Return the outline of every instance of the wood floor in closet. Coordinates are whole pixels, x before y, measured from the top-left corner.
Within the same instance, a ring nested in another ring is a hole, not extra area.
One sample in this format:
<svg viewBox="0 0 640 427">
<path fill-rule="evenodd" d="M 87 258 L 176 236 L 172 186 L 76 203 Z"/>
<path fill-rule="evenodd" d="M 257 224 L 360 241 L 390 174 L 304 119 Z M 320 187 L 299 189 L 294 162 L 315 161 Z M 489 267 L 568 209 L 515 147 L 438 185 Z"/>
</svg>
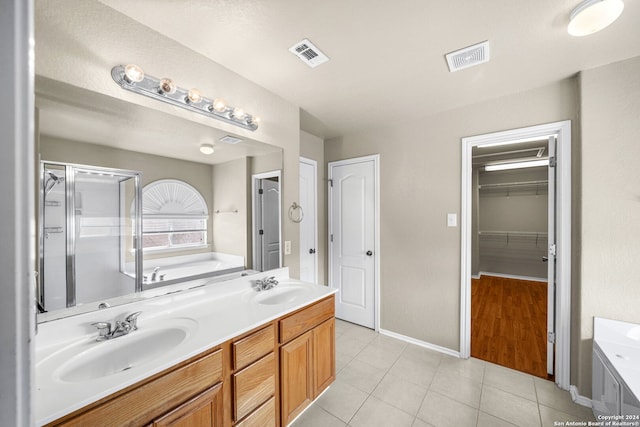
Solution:
<svg viewBox="0 0 640 427">
<path fill-rule="evenodd" d="M 471 315 L 471 356 L 547 379 L 546 369 L 547 282 L 538 282 L 482 275 L 480 279 L 472 279 Z"/>
</svg>

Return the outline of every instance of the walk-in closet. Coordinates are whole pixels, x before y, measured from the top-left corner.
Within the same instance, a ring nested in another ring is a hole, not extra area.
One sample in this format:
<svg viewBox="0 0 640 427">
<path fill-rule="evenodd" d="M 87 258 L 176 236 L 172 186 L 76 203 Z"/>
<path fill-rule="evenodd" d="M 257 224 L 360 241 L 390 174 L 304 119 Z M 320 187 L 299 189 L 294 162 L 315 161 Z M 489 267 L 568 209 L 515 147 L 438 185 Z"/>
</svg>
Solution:
<svg viewBox="0 0 640 427">
<path fill-rule="evenodd" d="M 475 147 L 473 152 L 472 239 L 472 311 L 471 356 L 546 378 L 547 373 L 547 274 L 549 189 L 555 183 L 549 182 L 548 165 L 548 142 L 543 140 L 508 145 Z"/>
</svg>

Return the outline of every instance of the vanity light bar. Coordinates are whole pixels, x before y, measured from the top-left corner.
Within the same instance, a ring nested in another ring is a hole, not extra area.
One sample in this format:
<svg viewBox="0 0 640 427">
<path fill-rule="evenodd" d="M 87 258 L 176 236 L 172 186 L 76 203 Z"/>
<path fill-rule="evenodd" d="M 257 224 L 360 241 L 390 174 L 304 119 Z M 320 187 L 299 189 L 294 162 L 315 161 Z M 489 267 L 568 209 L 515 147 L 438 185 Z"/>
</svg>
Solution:
<svg viewBox="0 0 640 427">
<path fill-rule="evenodd" d="M 177 86 L 171 79 L 165 78 L 160 79 L 144 74 L 140 68 L 134 65 L 118 65 L 111 70 L 111 75 L 114 81 L 124 89 L 195 112 L 253 131 L 257 130 L 260 118 L 246 113 L 240 108 L 228 106 L 220 99 L 209 99 L 203 96 L 196 89 L 186 90 Z"/>
</svg>

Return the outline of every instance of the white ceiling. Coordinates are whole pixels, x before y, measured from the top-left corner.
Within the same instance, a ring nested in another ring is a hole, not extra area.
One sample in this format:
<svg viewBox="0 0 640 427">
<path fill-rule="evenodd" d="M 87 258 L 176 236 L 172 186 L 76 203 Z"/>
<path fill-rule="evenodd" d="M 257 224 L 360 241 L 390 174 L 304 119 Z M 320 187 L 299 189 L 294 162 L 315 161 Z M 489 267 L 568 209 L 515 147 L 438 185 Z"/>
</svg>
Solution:
<svg viewBox="0 0 640 427">
<path fill-rule="evenodd" d="M 624 13 L 613 25 L 599 33 L 581 39 L 569 36 L 566 30 L 569 14 L 580 0 L 452 0 L 442 1 L 408 0 L 394 1 L 368 0 L 163 0 L 100 0 L 105 4 L 279 95 L 302 108 L 303 126 L 324 138 L 342 135 L 382 124 L 415 120 L 427 115 L 542 86 L 570 77 L 579 71 L 640 55 L 640 3 L 626 0 Z M 448 52 L 485 40 L 490 41 L 491 59 L 489 63 L 450 74 L 444 56 Z M 331 58 L 329 62 L 312 70 L 287 50 L 302 38 L 307 38 Z"/>
</svg>

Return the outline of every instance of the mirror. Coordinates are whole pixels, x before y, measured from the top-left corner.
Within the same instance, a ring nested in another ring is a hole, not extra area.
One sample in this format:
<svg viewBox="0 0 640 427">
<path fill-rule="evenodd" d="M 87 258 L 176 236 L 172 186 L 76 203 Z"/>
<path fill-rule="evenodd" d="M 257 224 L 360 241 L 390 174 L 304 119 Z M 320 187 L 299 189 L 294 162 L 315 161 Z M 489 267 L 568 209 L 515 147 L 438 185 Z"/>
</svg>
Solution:
<svg viewBox="0 0 640 427">
<path fill-rule="evenodd" d="M 199 123 L 38 76 L 36 80 L 37 154 L 43 165 L 37 178 L 36 200 L 41 213 L 39 221 L 41 299 L 42 309 L 48 312 L 39 314 L 39 322 L 97 309 L 100 303 L 121 304 L 143 297 L 159 295 L 176 290 L 177 283 L 193 279 L 192 286 L 204 284 L 216 276 L 221 280 L 238 276 L 230 274 L 248 268 L 266 269 L 272 265 L 254 261 L 252 176 L 282 171 L 282 149 L 247 138 L 232 144 L 219 141 L 229 133 Z M 124 218 L 131 224 L 131 199 L 121 194 L 135 192 L 130 184 L 117 184 L 123 188 L 111 204 L 117 210 L 103 216 L 110 225 L 97 221 L 88 204 L 98 190 L 88 185 L 64 195 L 70 171 L 64 171 L 67 164 L 76 165 L 95 181 L 99 175 L 89 172 L 103 172 L 114 176 L 113 170 L 139 172 L 143 218 L 142 238 L 143 246 L 155 236 L 156 245 L 149 245 L 143 250 L 142 273 L 146 277 L 141 286 L 146 296 L 136 293 L 131 280 L 135 252 L 131 227 L 125 231 L 112 229 Z M 74 254 L 76 267 L 82 266 L 84 279 L 103 274 L 98 249 L 106 245 L 99 240 L 106 234 L 115 234 L 113 241 L 118 249 L 110 255 L 114 260 L 112 273 L 128 284 L 120 289 L 100 287 L 87 293 L 86 282 L 95 285 L 95 280 L 79 280 L 80 274 L 68 268 Z M 174 220 L 169 229 L 168 217 L 177 215 L 176 210 L 162 210 L 164 206 L 180 204 L 179 197 L 158 199 L 159 194 L 187 194 L 181 185 L 193 188 L 201 197 L 205 211 L 199 211 L 198 223 Z M 62 272 L 77 276 L 72 290 L 67 277 L 54 279 L 46 268 L 55 262 L 52 253 L 63 260 Z M 273 230 L 280 264 L 280 200 L 277 204 L 277 230 Z M 49 224 L 54 215 L 61 224 L 79 224 L 72 236 L 64 227 Z M 208 156 L 199 151 L 201 144 L 214 144 L 214 153 Z M 56 200 L 60 203 L 56 214 L 42 215 L 46 212 Z M 65 197 L 74 199 L 76 205 L 70 212 Z M 59 240 L 57 249 L 51 253 L 54 239 Z M 145 188 L 151 201 L 145 205 Z M 82 261 L 74 249 L 82 250 Z M 167 184 L 150 189 L 159 182 Z M 95 230 L 80 226 L 94 225 Z M 278 194 L 281 181 L 276 181 Z M 55 294 L 56 304 L 49 298 Z"/>
</svg>

